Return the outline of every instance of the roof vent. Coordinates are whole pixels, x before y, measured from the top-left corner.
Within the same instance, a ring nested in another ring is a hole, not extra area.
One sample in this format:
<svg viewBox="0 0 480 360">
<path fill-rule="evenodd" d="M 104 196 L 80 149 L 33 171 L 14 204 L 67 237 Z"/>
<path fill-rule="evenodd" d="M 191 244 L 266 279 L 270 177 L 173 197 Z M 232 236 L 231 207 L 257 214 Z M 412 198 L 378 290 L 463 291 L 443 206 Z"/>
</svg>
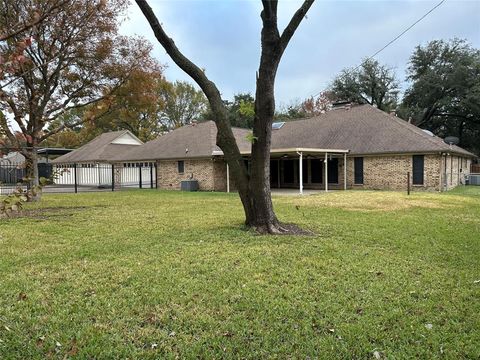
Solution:
<svg viewBox="0 0 480 360">
<path fill-rule="evenodd" d="M 286 122 L 276 122 L 272 123 L 272 130 L 277 130 L 281 128 L 282 128 L 285 123 Z"/>
</svg>

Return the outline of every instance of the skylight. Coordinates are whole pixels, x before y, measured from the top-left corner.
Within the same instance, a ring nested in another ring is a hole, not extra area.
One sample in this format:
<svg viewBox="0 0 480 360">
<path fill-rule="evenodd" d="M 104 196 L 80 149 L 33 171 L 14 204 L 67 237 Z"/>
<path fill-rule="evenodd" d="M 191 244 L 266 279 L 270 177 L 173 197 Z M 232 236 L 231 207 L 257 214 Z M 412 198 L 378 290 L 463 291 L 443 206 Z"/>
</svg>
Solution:
<svg viewBox="0 0 480 360">
<path fill-rule="evenodd" d="M 286 123 L 284 122 L 275 122 L 273 123 L 272 124 L 272 130 L 277 130 L 281 128 Z"/>
</svg>

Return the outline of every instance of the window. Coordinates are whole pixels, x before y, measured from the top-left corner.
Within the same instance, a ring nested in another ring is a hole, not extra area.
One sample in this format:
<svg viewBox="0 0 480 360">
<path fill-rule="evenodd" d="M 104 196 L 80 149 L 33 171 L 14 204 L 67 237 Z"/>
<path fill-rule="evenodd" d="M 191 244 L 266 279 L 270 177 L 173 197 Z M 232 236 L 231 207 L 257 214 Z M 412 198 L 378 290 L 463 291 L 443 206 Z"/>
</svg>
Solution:
<svg viewBox="0 0 480 360">
<path fill-rule="evenodd" d="M 177 164 L 178 172 L 179 174 L 183 174 L 184 172 L 184 161 L 178 161 Z"/>
<path fill-rule="evenodd" d="M 359 185 L 363 185 L 364 179 L 364 168 L 363 157 L 355 157 L 354 160 L 354 184 Z"/>
<path fill-rule="evenodd" d="M 423 185 L 424 183 L 424 155 L 413 155 L 412 159 L 413 163 L 413 168 L 412 172 L 413 180 L 413 185 Z"/>
</svg>

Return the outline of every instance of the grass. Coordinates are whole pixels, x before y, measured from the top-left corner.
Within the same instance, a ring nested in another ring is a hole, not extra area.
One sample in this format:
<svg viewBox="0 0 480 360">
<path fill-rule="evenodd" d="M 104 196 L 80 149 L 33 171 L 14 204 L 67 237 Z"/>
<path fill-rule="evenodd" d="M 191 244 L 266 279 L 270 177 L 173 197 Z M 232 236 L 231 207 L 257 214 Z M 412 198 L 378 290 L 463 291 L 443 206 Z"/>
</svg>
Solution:
<svg viewBox="0 0 480 360">
<path fill-rule="evenodd" d="M 109 193 L 45 195 L 41 203 L 29 206 L 29 217 L 0 220 L 0 359 L 84 358 L 266 358 L 373 359 L 444 358 L 451 359 L 480 359 L 480 187 L 468 187 L 441 194 L 415 193 L 408 197 L 404 193 L 349 191 L 300 197 L 275 197 L 274 204 L 279 218 L 314 231 L 318 235 L 306 237 L 281 237 L 257 236 L 242 229 L 242 210 L 236 194 L 166 192 L 150 190 Z"/>
</svg>

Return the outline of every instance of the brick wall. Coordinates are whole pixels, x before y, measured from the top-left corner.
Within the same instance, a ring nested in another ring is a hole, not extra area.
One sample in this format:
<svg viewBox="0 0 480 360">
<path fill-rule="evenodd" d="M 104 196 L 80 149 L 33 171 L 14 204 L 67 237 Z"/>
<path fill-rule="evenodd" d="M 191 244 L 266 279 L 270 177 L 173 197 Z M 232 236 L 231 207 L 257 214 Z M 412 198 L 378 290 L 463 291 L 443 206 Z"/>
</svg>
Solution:
<svg viewBox="0 0 480 360">
<path fill-rule="evenodd" d="M 161 160 L 157 161 L 157 167 L 158 171 L 157 173 L 158 189 L 169 189 L 180 190 L 180 181 L 189 179 L 193 176 L 194 179 L 198 180 L 199 184 L 199 189 L 203 191 L 212 191 L 215 189 L 214 172 L 214 163 L 212 159 L 192 159 L 188 160 L 184 160 L 184 173 L 179 175 L 178 170 L 177 160 Z"/>
<path fill-rule="evenodd" d="M 443 190 L 443 185 L 445 181 L 445 173 L 447 178 L 447 190 L 463 183 L 464 175 L 468 173 L 471 160 L 456 156 L 424 155 L 424 185 L 412 185 L 412 155 L 385 155 L 383 156 L 364 156 L 364 185 L 354 185 L 354 156 L 347 157 L 347 187 L 351 189 L 363 189 L 394 190 L 407 191 L 407 173 L 410 172 L 410 184 L 412 191 L 422 190 L 437 191 Z M 157 175 L 158 189 L 180 189 L 180 182 L 190 178 L 192 174 L 195 179 L 199 181 L 200 190 L 207 191 L 226 191 L 226 163 L 221 159 L 193 159 L 184 161 L 184 174 L 178 174 L 177 161 L 158 161 L 158 171 Z M 343 189 L 343 159 L 339 159 L 339 167 L 338 171 L 339 185 L 328 184 L 330 189 Z M 235 192 L 235 185 L 233 180 L 230 176 L 230 190 Z M 445 158 L 447 158 L 447 167 L 445 172 Z M 316 187 L 322 189 L 324 185 L 320 184 Z"/>
<path fill-rule="evenodd" d="M 425 155 L 424 160 L 424 185 L 412 185 L 412 155 L 386 155 L 384 156 L 364 156 L 364 185 L 354 185 L 354 161 L 353 157 L 349 157 L 347 161 L 347 187 L 353 189 L 357 188 L 362 189 L 374 189 L 403 190 L 407 190 L 407 173 L 410 172 L 410 183 L 412 191 L 419 190 L 440 190 L 441 176 L 441 159 L 440 155 Z"/>
</svg>

